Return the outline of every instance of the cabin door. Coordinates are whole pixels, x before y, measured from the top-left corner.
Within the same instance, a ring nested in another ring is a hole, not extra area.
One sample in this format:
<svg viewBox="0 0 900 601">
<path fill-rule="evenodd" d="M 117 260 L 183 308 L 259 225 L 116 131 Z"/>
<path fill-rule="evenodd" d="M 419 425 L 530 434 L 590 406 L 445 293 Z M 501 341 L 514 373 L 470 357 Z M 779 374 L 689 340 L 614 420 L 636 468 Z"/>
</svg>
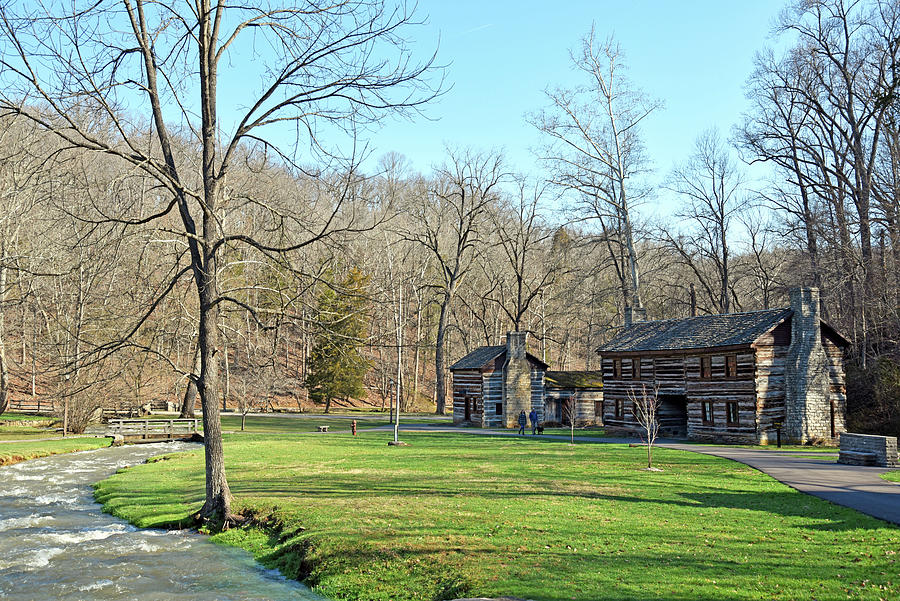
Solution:
<svg viewBox="0 0 900 601">
<path fill-rule="evenodd" d="M 658 419 L 660 427 L 660 435 L 664 436 L 679 437 L 687 437 L 687 397 L 684 395 L 659 395 L 660 404 L 658 410 Z"/>
<path fill-rule="evenodd" d="M 472 406 L 474 403 L 474 398 L 466 396 L 465 399 L 465 406 L 464 410 L 465 414 L 464 421 L 471 421 L 472 411 Z"/>
</svg>

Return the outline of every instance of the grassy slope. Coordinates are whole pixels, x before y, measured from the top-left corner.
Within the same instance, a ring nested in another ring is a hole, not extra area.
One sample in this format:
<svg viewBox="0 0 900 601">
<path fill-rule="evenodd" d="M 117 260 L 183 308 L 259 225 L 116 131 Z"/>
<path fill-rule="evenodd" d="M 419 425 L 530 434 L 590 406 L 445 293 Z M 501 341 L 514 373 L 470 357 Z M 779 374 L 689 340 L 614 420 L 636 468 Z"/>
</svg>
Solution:
<svg viewBox="0 0 900 601">
<path fill-rule="evenodd" d="M 58 440 L 23 442 L 0 443 L 0 466 L 12 464 L 31 459 L 57 454 L 105 447 L 110 445 L 112 438 L 67 438 Z"/>
<path fill-rule="evenodd" d="M 7 412 L 2 413 L 4 414 L 0 414 L 0 423 L 7 421 L 26 421 L 49 422 L 55 421 L 52 416 Z"/>
<path fill-rule="evenodd" d="M 404 434 L 411 447 L 386 447 L 386 434 L 305 436 L 243 434 L 227 440 L 226 457 L 236 507 L 282 527 L 274 533 L 242 528 L 217 535 L 215 541 L 243 546 L 292 577 L 301 577 L 332 599 L 433 599 L 507 594 L 530 599 L 888 599 L 900 596 L 900 530 L 858 513 L 797 492 L 748 467 L 718 458 L 660 449 L 655 455 L 663 472 L 639 471 L 645 450 L 621 445 L 578 445 L 527 439 L 428 434 Z M 201 504 L 203 490 L 202 453 L 191 453 L 129 469 L 98 485 L 97 495 L 108 510 L 144 527 L 182 521 Z"/>
</svg>

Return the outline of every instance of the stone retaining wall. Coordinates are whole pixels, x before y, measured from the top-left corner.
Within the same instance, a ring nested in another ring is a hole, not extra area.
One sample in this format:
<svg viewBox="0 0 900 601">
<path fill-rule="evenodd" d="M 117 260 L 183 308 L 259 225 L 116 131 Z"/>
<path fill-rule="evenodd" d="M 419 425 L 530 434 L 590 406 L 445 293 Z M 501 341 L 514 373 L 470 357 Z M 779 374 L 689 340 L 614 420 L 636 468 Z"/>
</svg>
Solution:
<svg viewBox="0 0 900 601">
<path fill-rule="evenodd" d="M 873 454 L 875 458 L 874 465 L 885 467 L 900 467 L 900 459 L 898 459 L 898 443 L 896 437 L 847 433 L 840 433 L 840 450 L 839 463 L 854 464 L 862 464 L 856 454 L 863 453 Z"/>
</svg>

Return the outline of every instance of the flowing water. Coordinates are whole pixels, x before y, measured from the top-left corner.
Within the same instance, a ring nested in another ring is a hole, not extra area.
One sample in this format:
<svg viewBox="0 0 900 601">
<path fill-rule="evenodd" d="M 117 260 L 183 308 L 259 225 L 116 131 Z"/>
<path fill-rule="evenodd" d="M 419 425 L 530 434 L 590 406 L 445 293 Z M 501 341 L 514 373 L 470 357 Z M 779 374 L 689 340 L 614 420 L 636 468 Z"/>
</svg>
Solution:
<svg viewBox="0 0 900 601">
<path fill-rule="evenodd" d="M 0 600 L 83 600 L 122 599 L 154 601 L 179 600 L 322 600 L 302 585 L 263 568 L 245 551 L 211 543 L 204 537 L 188 531 L 141 530 L 102 512 L 100 506 L 94 502 L 92 484 L 113 474 L 117 469 L 142 462 L 152 455 L 193 448 L 187 442 L 120 447 L 49 457 L 0 468 Z"/>
</svg>

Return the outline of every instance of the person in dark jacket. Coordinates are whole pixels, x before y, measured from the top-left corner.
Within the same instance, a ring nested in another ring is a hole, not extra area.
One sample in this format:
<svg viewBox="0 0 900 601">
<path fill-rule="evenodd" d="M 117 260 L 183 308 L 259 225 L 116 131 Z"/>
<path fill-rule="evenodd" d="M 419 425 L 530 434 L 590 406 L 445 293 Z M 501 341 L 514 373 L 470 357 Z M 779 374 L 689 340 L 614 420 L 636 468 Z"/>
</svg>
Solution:
<svg viewBox="0 0 900 601">
<path fill-rule="evenodd" d="M 518 418 L 519 429 L 518 433 L 521 435 L 524 435 L 524 433 L 526 422 L 526 415 L 524 410 L 522 410 Z"/>
<path fill-rule="evenodd" d="M 531 425 L 532 430 L 532 434 L 535 435 L 538 424 L 538 415 L 535 409 L 532 409 L 529 414 L 529 418 Z"/>
</svg>

